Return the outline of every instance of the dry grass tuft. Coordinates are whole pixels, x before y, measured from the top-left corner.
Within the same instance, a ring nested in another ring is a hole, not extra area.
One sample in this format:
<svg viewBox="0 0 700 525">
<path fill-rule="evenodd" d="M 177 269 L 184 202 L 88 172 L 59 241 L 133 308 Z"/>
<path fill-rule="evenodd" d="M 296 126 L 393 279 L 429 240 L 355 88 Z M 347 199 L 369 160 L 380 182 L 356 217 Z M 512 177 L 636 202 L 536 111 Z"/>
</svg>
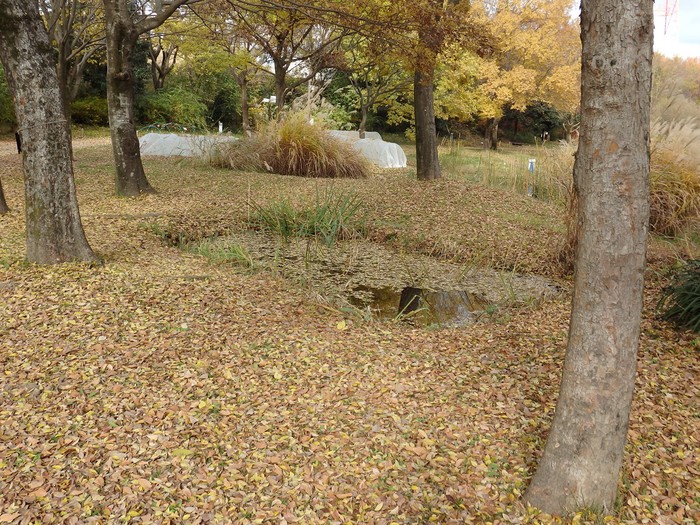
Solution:
<svg viewBox="0 0 700 525">
<path fill-rule="evenodd" d="M 668 123 L 655 122 L 652 128 L 653 140 L 651 162 L 650 227 L 652 232 L 667 236 L 676 236 L 683 232 L 689 225 L 696 221 L 700 213 L 700 172 L 698 167 L 700 163 L 700 130 L 692 119 L 678 122 Z"/>
<path fill-rule="evenodd" d="M 256 171 L 269 171 L 280 174 L 308 177 L 339 178 L 363 178 L 369 176 L 369 163 L 348 144 L 331 136 L 323 126 L 309 123 L 303 113 L 291 113 L 280 123 L 270 123 L 263 129 L 252 136 L 223 147 L 220 157 L 213 161 L 215 165 L 237 170 Z"/>
</svg>

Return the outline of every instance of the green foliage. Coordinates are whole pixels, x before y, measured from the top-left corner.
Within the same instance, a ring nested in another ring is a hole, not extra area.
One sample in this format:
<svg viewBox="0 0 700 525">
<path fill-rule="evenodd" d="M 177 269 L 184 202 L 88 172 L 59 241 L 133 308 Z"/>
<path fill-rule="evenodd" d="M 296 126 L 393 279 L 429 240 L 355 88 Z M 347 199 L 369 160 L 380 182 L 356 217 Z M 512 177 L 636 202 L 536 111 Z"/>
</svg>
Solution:
<svg viewBox="0 0 700 525">
<path fill-rule="evenodd" d="M 681 326 L 687 327 L 700 334 L 700 260 L 696 259 L 687 262 L 682 269 L 677 272 L 673 279 L 672 284 L 665 289 L 659 302 L 659 308 L 663 309 L 663 317 L 672 320 Z"/>
<path fill-rule="evenodd" d="M 238 170 L 269 171 L 285 175 L 334 178 L 359 178 L 368 176 L 368 163 L 349 144 L 330 135 L 323 125 L 310 124 L 303 113 L 294 113 L 289 115 L 280 123 L 272 122 L 250 137 L 222 146 L 220 156 L 212 162 L 218 165 Z"/>
<path fill-rule="evenodd" d="M 14 108 L 12 98 L 8 84 L 5 77 L 4 70 L 0 64 L 0 127 L 14 128 L 16 122 Z"/>
<path fill-rule="evenodd" d="M 189 252 L 204 256 L 212 262 L 217 263 L 232 263 L 245 268 L 253 269 L 255 265 L 255 261 L 246 247 L 239 244 L 226 244 L 209 240 L 205 240 L 197 244 L 187 246 Z"/>
<path fill-rule="evenodd" d="M 71 118 L 74 123 L 93 126 L 107 126 L 109 123 L 108 108 L 108 101 L 104 98 L 95 96 L 91 96 L 75 100 L 71 105 Z"/>
<path fill-rule="evenodd" d="M 322 195 L 317 195 L 314 207 L 303 209 L 294 208 L 287 200 L 272 202 L 265 206 L 253 204 L 255 212 L 252 222 L 255 227 L 279 234 L 287 241 L 293 236 L 302 237 L 310 237 L 319 239 L 327 246 L 333 245 L 337 240 L 364 236 L 365 229 L 363 216 L 364 205 L 357 195 L 351 193 L 327 191 Z"/>
<path fill-rule="evenodd" d="M 220 120 L 227 129 L 239 129 L 241 124 L 240 105 L 240 92 L 236 81 L 229 73 L 206 69 L 200 65 L 196 67 L 188 65 L 175 71 L 168 79 L 168 90 L 188 91 L 199 103 L 204 105 L 203 116 L 209 126 L 216 127 Z"/>
<path fill-rule="evenodd" d="M 181 87 L 173 87 L 150 93 L 140 98 L 139 102 L 142 118 L 148 122 L 171 122 L 181 124 L 189 128 L 206 129 L 206 119 L 207 107 L 195 93 Z"/>
<path fill-rule="evenodd" d="M 215 87 L 217 88 L 212 101 L 208 106 L 208 120 L 210 124 L 215 126 L 220 121 L 226 128 L 230 129 L 239 128 L 241 124 L 240 106 L 241 100 L 238 86 L 232 80 Z"/>
</svg>

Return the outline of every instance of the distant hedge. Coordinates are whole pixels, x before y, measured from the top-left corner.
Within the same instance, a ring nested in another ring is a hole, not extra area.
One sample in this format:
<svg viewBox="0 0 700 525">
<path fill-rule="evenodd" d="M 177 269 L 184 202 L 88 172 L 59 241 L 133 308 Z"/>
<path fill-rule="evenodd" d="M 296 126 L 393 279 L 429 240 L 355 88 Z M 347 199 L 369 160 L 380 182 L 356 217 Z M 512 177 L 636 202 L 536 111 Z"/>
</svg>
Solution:
<svg viewBox="0 0 700 525">
<path fill-rule="evenodd" d="M 77 124 L 100 126 L 109 126 L 108 111 L 108 104 L 106 98 L 94 97 L 86 97 L 74 101 L 71 106 L 72 116 L 72 121 Z"/>
</svg>

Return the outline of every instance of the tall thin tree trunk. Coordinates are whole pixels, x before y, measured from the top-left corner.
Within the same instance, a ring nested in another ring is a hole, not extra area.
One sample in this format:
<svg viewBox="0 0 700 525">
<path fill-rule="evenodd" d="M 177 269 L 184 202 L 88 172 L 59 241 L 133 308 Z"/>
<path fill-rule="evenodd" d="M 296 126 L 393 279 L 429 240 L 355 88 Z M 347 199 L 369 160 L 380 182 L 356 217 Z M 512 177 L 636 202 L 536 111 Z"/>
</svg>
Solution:
<svg viewBox="0 0 700 525">
<path fill-rule="evenodd" d="M 237 84 L 239 84 L 241 105 L 242 130 L 245 136 L 250 136 L 251 132 L 249 111 L 248 88 L 248 81 L 244 73 Z"/>
<path fill-rule="evenodd" d="M 134 120 L 134 84 L 133 57 L 139 34 L 132 25 L 126 6 L 121 3 L 105 2 L 105 11 L 107 30 L 106 46 L 107 52 L 107 90 L 109 121 L 116 171 L 116 190 L 118 195 L 130 197 L 154 192 L 146 177 L 140 155 L 140 148 Z"/>
<path fill-rule="evenodd" d="M 434 107 L 433 76 L 434 68 L 425 67 L 423 71 L 417 70 L 414 76 L 414 105 L 416 129 L 416 147 L 417 179 L 422 180 L 440 179 L 441 174 L 438 156 L 438 148 Z"/>
<path fill-rule="evenodd" d="M 286 95 L 286 71 L 283 70 L 281 66 L 276 65 L 275 74 L 275 88 L 276 104 L 277 118 L 278 120 L 282 117 Z"/>
<path fill-rule="evenodd" d="M 46 30 L 38 11 L 37 3 L 24 0 L 5 0 L 0 3 L 0 55 L 13 95 L 19 131 L 21 135 L 25 186 L 27 258 L 31 262 L 47 264 L 76 260 L 97 261 L 84 235 L 76 197 L 69 139 L 68 123 L 65 117 L 64 105 L 58 85 L 55 61 Z"/>
<path fill-rule="evenodd" d="M 653 26 L 653 0 L 622 2 L 615 0 L 590 0 L 582 3 L 582 111 L 581 134 L 574 172 L 579 201 L 579 241 L 576 253 L 574 294 L 568 344 L 560 393 L 552 426 L 540 464 L 525 496 L 527 501 L 546 512 L 559 514 L 584 507 L 611 510 L 615 502 L 619 473 L 622 464 L 635 378 L 641 316 L 649 206 L 649 122 Z"/>
<path fill-rule="evenodd" d="M 490 149 L 495 151 L 498 150 L 498 141 L 499 119 L 497 118 L 489 119 L 486 130 L 486 138 L 487 144 Z"/>
<path fill-rule="evenodd" d="M 10 211 L 6 201 L 3 189 L 1 179 L 0 181 L 0 214 L 5 214 Z"/>
</svg>

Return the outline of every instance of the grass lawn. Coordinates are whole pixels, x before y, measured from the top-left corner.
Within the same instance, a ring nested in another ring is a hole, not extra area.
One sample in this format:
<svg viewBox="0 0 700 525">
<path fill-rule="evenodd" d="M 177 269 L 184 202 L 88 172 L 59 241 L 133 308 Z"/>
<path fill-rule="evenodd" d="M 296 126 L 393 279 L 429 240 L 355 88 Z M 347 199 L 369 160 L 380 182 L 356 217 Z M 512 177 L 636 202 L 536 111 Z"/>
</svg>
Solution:
<svg viewBox="0 0 700 525">
<path fill-rule="evenodd" d="M 446 176 L 438 182 L 418 183 L 410 170 L 375 171 L 367 180 L 316 180 L 214 169 L 189 160 L 145 159 L 146 173 L 159 194 L 131 200 L 115 198 L 109 138 L 91 132 L 75 141 L 75 168 L 81 212 L 88 240 L 106 264 L 39 267 L 25 264 L 21 167 L 12 142 L 0 142 L 0 177 L 12 212 L 0 219 L 0 523 L 293 523 L 308 524 L 537 523 L 688 524 L 700 522 L 699 411 L 700 339 L 657 320 L 654 307 L 673 257 L 698 247 L 652 240 L 636 392 L 616 514 L 603 520 L 587 513 L 555 519 L 523 506 L 520 499 L 543 448 L 556 401 L 568 327 L 571 281 L 561 276 L 555 259 L 565 236 L 563 203 L 553 196 L 527 197 L 527 159 L 539 154 L 537 166 L 547 166 L 546 152 L 514 151 L 491 156 L 480 150 L 444 150 Z M 310 207 L 323 191 L 350 192 L 363 202 L 366 240 L 394 253 L 421 256 L 464 267 L 486 266 L 508 272 L 536 274 L 557 282 L 563 292 L 543 300 L 508 305 L 466 328 L 418 328 L 405 323 L 374 321 L 337 308 L 321 292 L 264 265 L 243 266 L 190 247 L 213 238 L 247 232 L 254 207 L 283 201 L 296 208 Z"/>
</svg>

